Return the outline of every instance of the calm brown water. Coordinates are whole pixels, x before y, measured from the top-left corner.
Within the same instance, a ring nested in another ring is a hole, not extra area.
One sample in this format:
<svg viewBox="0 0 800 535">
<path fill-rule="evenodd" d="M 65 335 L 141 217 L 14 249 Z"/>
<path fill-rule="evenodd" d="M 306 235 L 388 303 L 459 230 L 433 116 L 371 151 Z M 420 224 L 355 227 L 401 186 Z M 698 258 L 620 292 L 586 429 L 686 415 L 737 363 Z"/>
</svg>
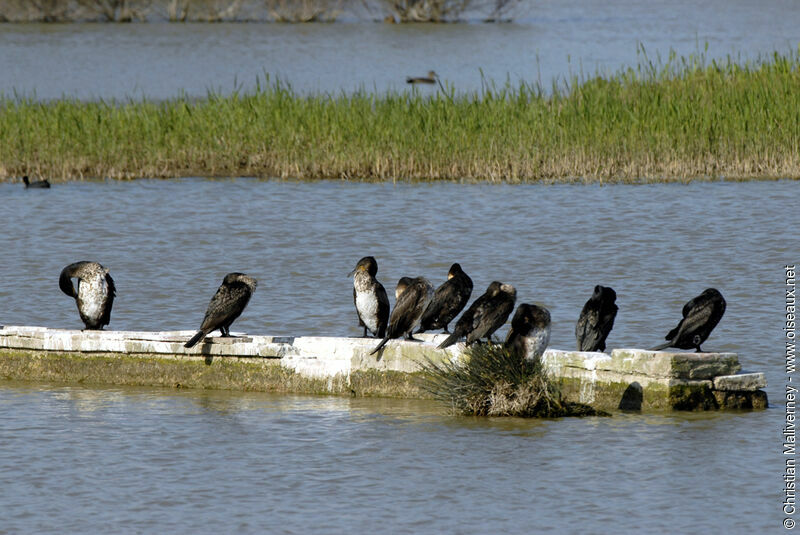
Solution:
<svg viewBox="0 0 800 535">
<path fill-rule="evenodd" d="M 405 76 L 425 74 L 432 69 L 459 91 L 476 91 L 482 88 L 481 72 L 497 83 L 541 80 L 548 89 L 552 79 L 597 72 L 609 73 L 638 63 L 637 44 L 644 44 L 650 58 L 667 57 L 671 48 L 683 56 L 702 51 L 708 43 L 708 58 L 732 57 L 751 58 L 777 51 L 785 53 L 797 50 L 800 13 L 795 0 L 713 0 L 705 2 L 682 0 L 611 0 L 604 2 L 571 0 L 534 2 L 516 24 L 389 25 L 370 23 L 349 23 L 294 25 L 268 24 L 153 24 L 0 25 L 0 92 L 11 94 L 15 91 L 45 99 L 71 96 L 80 98 L 173 97 L 182 92 L 192 96 L 204 96 L 209 89 L 231 92 L 236 84 L 248 90 L 266 73 L 279 77 L 301 92 L 317 91 L 336 93 L 360 88 L 379 91 L 405 89 Z"/>
<path fill-rule="evenodd" d="M 773 405 L 783 399 L 782 346 L 783 265 L 800 258 L 795 217 L 800 186 L 796 181 L 633 186 L 286 183 L 271 180 L 177 180 L 62 184 L 45 191 L 24 190 L 20 184 L 0 184 L 0 281 L 1 323 L 81 328 L 74 303 L 57 289 L 59 269 L 75 260 L 94 259 L 110 268 L 119 289 L 110 327 L 117 329 L 191 329 L 199 325 L 208 301 L 226 272 L 245 271 L 260 280 L 259 290 L 233 329 L 265 334 L 358 335 L 348 274 L 359 257 L 370 253 L 379 260 L 379 278 L 390 288 L 401 275 L 424 275 L 439 285 L 452 261 L 459 261 L 481 291 L 493 278 L 515 284 L 519 300 L 547 305 L 553 316 L 552 347 L 572 348 L 576 316 L 596 283 L 611 285 L 618 293 L 619 316 L 609 339 L 609 347 L 652 346 L 676 323 L 684 302 L 709 286 L 718 287 L 728 300 L 727 313 L 706 344 L 706 349 L 738 352 L 745 369 L 767 372 Z M 86 388 L 0 382 L 0 506 L 8 532 L 91 531 L 265 532 L 444 532 L 475 533 L 547 530 L 554 532 L 761 532 L 779 528 L 782 461 L 780 439 L 781 406 L 759 413 L 651 416 L 617 414 L 612 418 L 541 422 L 450 417 L 433 403 L 141 389 Z"/>
</svg>

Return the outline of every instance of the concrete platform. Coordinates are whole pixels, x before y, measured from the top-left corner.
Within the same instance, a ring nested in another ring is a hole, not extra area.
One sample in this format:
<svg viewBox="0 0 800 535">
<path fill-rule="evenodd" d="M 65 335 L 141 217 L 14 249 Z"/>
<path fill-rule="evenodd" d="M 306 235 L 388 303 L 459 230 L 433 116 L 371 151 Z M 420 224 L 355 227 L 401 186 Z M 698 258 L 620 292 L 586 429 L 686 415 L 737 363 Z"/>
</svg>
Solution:
<svg viewBox="0 0 800 535">
<path fill-rule="evenodd" d="M 0 327 L 0 378 L 59 382 L 156 386 L 395 397 L 427 397 L 417 384 L 418 363 L 426 359 L 436 362 L 462 358 L 464 346 L 461 342 L 443 351 L 436 348 L 446 335 L 419 334 L 423 342 L 390 341 L 379 355 L 368 355 L 377 343 L 376 339 L 325 337 L 274 337 L 233 333 L 237 338 L 208 337 L 192 349 L 182 347 L 195 331 L 149 332 L 121 331 L 81 331 L 22 326 Z M 636 349 L 618 349 L 609 354 L 547 349 L 543 359 L 554 378 L 560 379 L 565 397 L 606 410 L 703 410 L 731 408 L 760 408 L 767 407 L 764 374 L 741 374 L 737 354 L 728 353 L 655 352 Z"/>
</svg>

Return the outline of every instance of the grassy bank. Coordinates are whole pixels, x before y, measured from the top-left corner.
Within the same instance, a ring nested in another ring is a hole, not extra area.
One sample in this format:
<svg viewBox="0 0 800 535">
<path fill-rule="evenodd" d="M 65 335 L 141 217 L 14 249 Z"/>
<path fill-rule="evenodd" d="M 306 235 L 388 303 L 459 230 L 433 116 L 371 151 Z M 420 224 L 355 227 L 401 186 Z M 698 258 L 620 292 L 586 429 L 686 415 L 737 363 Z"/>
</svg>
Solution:
<svg viewBox="0 0 800 535">
<path fill-rule="evenodd" d="M 800 58 L 797 54 L 777 55 L 744 65 L 672 57 L 662 65 L 645 62 L 608 78 L 571 79 L 549 88 L 533 85 L 487 89 L 479 94 L 369 94 L 300 96 L 281 83 L 269 83 L 248 94 L 212 95 L 200 100 L 178 98 L 165 102 L 84 102 L 65 100 L 44 103 L 6 96 L 0 98 L 0 178 L 29 174 L 58 180 L 91 177 L 254 176 L 300 178 L 526 181 L 582 180 L 597 181 L 682 180 L 709 177 L 741 178 L 800 177 Z"/>
</svg>

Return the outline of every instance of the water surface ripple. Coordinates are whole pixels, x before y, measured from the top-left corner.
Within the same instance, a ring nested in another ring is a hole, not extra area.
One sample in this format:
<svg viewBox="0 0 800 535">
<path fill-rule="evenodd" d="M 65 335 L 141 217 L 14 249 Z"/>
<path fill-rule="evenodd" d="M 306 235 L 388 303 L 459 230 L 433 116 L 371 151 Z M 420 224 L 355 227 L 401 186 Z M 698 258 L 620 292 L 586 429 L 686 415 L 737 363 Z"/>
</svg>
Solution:
<svg viewBox="0 0 800 535">
<path fill-rule="evenodd" d="M 519 300 L 547 305 L 553 315 L 553 347 L 572 348 L 576 316 L 596 283 L 612 285 L 618 293 L 619 314 L 608 347 L 653 346 L 677 321 L 685 301 L 713 285 L 729 300 L 726 314 L 704 348 L 738 352 L 746 369 L 767 372 L 771 402 L 780 403 L 782 389 L 783 264 L 798 261 L 795 215 L 800 186 L 797 182 L 703 183 L 632 186 L 291 183 L 277 181 L 184 179 L 65 183 L 43 191 L 24 190 L 20 184 L 0 184 L 1 323 L 81 328 L 74 303 L 57 288 L 58 273 L 67 263 L 90 258 L 111 268 L 119 293 L 111 319 L 112 329 L 192 329 L 198 327 L 210 297 L 227 271 L 245 271 L 260 280 L 259 289 L 233 330 L 276 335 L 359 335 L 348 274 L 360 256 L 371 254 L 379 260 L 379 278 L 390 289 L 401 276 L 425 275 L 439 285 L 452 261 L 459 261 L 481 291 L 494 279 L 515 284 Z M 454 418 L 427 402 L 269 396 L 260 394 L 26 385 L 4 382 L 0 386 L 0 507 L 5 512 L 1 532 L 151 531 L 155 528 L 186 532 L 433 532 L 762 532 L 780 522 L 781 407 L 755 413 L 648 416 L 618 414 L 610 419 L 537 421 Z"/>
<path fill-rule="evenodd" d="M 0 496 L 6 532 L 121 532 L 230 533 L 531 533 L 765 532 L 778 508 L 776 492 L 780 467 L 779 452 L 761 442 L 770 417 L 765 413 L 652 416 L 617 414 L 613 418 L 546 421 L 476 419 L 445 416 L 435 404 L 417 401 L 290 397 L 242 393 L 26 385 L 6 382 L 0 386 Z"/>
</svg>

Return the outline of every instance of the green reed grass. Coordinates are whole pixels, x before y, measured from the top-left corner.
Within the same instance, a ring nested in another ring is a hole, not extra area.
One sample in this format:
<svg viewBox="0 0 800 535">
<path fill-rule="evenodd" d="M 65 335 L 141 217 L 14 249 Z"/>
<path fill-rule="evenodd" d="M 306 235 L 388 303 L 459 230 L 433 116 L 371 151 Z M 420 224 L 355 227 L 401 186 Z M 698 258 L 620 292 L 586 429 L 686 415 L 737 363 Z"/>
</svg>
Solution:
<svg viewBox="0 0 800 535">
<path fill-rule="evenodd" d="M 69 99 L 46 102 L 15 96 L 0 97 L 0 178 L 29 174 L 58 180 L 91 177 L 254 176 L 306 179 L 337 178 L 365 180 L 590 181 L 656 181 L 722 177 L 740 179 L 771 177 L 800 178 L 800 56 L 776 54 L 753 62 L 705 61 L 701 56 L 685 58 L 672 55 L 665 61 L 649 61 L 643 51 L 641 64 L 607 77 L 575 77 L 554 82 L 549 89 L 537 84 L 491 86 L 472 94 L 458 94 L 450 87 L 431 96 L 418 92 L 299 95 L 283 82 L 268 81 L 254 91 L 195 99 L 180 97 L 164 102 L 142 100 L 85 102 Z"/>
</svg>

